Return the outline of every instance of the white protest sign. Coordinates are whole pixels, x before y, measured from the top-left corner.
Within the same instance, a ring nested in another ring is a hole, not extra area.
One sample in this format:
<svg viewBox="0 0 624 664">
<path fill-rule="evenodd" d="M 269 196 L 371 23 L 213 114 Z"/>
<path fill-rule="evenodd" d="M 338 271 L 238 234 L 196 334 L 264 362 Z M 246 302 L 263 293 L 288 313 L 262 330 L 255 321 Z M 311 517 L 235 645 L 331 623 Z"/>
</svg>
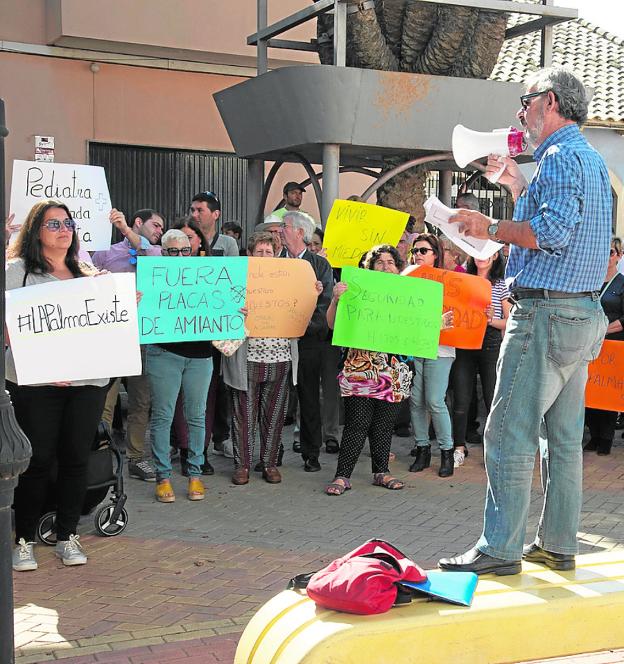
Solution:
<svg viewBox="0 0 624 664">
<path fill-rule="evenodd" d="M 10 212 L 15 214 L 15 224 L 22 225 L 33 205 L 43 200 L 50 199 L 59 200 L 67 205 L 76 223 L 81 248 L 90 251 L 110 249 L 111 239 L 111 225 L 108 217 L 112 206 L 104 169 L 100 167 L 76 164 L 46 163 L 14 160 L 11 189 Z"/>
<path fill-rule="evenodd" d="M 6 292 L 6 322 L 19 385 L 138 375 L 142 370 L 138 332 L 135 279 L 134 274 L 123 273 L 73 279 L 15 289 Z"/>
<path fill-rule="evenodd" d="M 467 236 L 458 230 L 457 224 L 452 224 L 448 222 L 449 218 L 457 213 L 458 209 L 452 209 L 443 204 L 436 196 L 431 196 L 424 204 L 426 214 L 425 221 L 441 229 L 444 234 L 458 247 L 466 253 L 474 258 L 485 260 L 501 249 L 503 245 L 499 243 L 489 240 L 479 239 Z"/>
</svg>

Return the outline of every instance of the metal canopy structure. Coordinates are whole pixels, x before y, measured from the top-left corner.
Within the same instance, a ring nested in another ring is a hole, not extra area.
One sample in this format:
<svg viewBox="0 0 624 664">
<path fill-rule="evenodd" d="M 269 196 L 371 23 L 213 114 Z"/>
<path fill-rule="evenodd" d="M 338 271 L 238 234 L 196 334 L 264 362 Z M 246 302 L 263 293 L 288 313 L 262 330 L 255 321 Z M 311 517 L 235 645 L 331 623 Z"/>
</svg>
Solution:
<svg viewBox="0 0 624 664">
<path fill-rule="evenodd" d="M 341 170 L 380 168 L 387 157 L 402 157 L 405 161 L 424 160 L 430 155 L 444 176 L 439 181 L 445 185 L 440 197 L 450 203 L 450 171 L 457 168 L 447 154 L 453 127 L 459 123 L 484 132 L 507 125 L 517 110 L 521 85 L 481 80 L 381 71 L 346 67 L 347 0 L 320 0 L 271 25 L 267 24 L 267 0 L 257 0 L 257 32 L 247 38 L 247 43 L 257 46 L 257 77 L 214 94 L 217 106 L 238 156 L 248 158 L 247 196 L 248 204 L 246 223 L 249 231 L 257 222 L 276 169 L 284 162 L 297 162 L 304 165 L 320 201 L 323 225 L 338 194 L 338 180 Z M 552 25 L 578 17 L 577 10 L 553 6 L 553 0 L 541 0 L 541 4 L 503 0 L 417 0 L 423 2 L 529 15 L 530 20 L 506 32 L 507 39 L 538 30 L 542 31 L 542 64 L 549 64 Z M 307 51 L 317 51 L 316 39 L 307 42 L 278 39 L 284 32 L 326 13 L 333 13 L 334 65 L 292 66 L 268 72 L 268 48 L 283 48 Z M 323 182 L 322 195 L 312 164 L 322 164 Z M 264 160 L 277 162 L 266 182 L 264 176 Z"/>
<path fill-rule="evenodd" d="M 523 89 L 520 84 L 351 68 L 340 68 L 323 65 L 308 65 L 281 68 L 216 93 L 215 100 L 238 156 L 253 159 L 289 161 L 288 154 L 296 153 L 314 164 L 322 163 L 324 144 L 340 144 L 340 161 L 343 166 L 382 167 L 384 158 L 399 156 L 406 160 L 451 149 L 451 128 L 460 123 L 477 130 L 490 131 L 493 127 L 504 126 L 516 112 Z M 252 118 L 240 109 L 249 109 Z"/>
</svg>

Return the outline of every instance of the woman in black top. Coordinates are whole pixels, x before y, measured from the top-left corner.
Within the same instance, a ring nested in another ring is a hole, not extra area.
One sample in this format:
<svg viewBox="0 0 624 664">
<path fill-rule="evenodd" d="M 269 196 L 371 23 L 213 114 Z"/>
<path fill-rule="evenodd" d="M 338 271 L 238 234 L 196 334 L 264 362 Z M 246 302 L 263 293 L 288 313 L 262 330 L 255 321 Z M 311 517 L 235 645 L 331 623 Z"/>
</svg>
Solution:
<svg viewBox="0 0 624 664">
<path fill-rule="evenodd" d="M 618 263 L 622 255 L 622 246 L 620 238 L 613 238 L 611 245 L 610 256 L 605 281 L 601 290 L 601 303 L 609 322 L 605 339 L 624 341 L 624 275 L 618 272 Z M 585 417 L 586 424 L 589 428 L 591 437 L 589 443 L 585 446 L 585 450 L 596 451 L 598 455 L 609 455 L 611 450 L 614 435 L 617 412 L 586 408 Z"/>
<path fill-rule="evenodd" d="M 185 342 L 150 344 L 146 350 L 146 373 L 149 379 L 152 399 L 150 424 L 153 454 L 157 478 L 155 496 L 159 502 L 170 503 L 175 501 L 175 495 L 171 484 L 170 433 L 176 403 L 181 387 L 184 391 L 184 413 L 189 430 L 188 447 L 188 473 L 189 479 L 187 495 L 190 501 L 204 500 L 205 489 L 200 477 L 204 456 L 205 416 L 207 396 L 212 373 L 212 346 L 210 341 L 187 341 Z M 190 256 L 192 251 L 188 237 L 181 230 L 171 229 L 162 238 L 163 256 Z"/>
</svg>

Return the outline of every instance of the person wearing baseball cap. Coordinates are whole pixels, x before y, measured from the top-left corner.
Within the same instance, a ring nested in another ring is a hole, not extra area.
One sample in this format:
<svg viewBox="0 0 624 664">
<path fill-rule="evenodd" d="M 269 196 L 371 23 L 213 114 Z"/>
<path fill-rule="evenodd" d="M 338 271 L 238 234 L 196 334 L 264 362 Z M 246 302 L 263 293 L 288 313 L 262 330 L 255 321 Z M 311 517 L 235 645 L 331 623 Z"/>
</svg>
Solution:
<svg viewBox="0 0 624 664">
<path fill-rule="evenodd" d="M 305 187 L 296 182 L 292 181 L 286 183 L 283 189 L 283 197 L 281 206 L 272 213 L 272 215 L 282 219 L 285 214 L 290 211 L 301 211 L 300 208 L 305 190 Z"/>
</svg>

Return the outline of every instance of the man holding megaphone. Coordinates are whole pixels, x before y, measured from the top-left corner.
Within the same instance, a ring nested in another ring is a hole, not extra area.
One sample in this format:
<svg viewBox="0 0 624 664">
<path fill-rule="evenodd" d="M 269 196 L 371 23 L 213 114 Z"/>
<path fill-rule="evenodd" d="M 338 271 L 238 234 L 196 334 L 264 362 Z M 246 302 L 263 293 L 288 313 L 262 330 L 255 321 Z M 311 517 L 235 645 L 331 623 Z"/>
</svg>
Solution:
<svg viewBox="0 0 624 664">
<path fill-rule="evenodd" d="M 609 259 L 612 210 L 611 190 L 608 173 L 602 157 L 589 145 L 579 128 L 587 119 L 588 99 L 583 85 L 569 70 L 548 68 L 531 75 L 517 115 L 528 141 L 535 147 L 534 158 L 538 165 L 529 183 L 511 157 L 489 157 L 486 175 L 504 169 L 498 181 L 510 187 L 515 203 L 513 220 L 497 221 L 473 210 L 460 210 L 449 221 L 457 224 L 467 236 L 512 243 L 505 277 L 514 302 L 500 354 L 493 405 L 485 428 L 485 451 L 488 480 L 483 532 L 474 549 L 453 558 L 439 560 L 441 569 L 503 575 L 520 573 L 522 558 L 559 570 L 574 569 L 582 494 L 582 450 L 584 395 L 588 363 L 598 356 L 607 325 L 599 299 Z M 524 547 L 534 462 L 544 422 L 548 449 L 541 449 L 546 468 L 544 505 L 534 542 Z"/>
</svg>

